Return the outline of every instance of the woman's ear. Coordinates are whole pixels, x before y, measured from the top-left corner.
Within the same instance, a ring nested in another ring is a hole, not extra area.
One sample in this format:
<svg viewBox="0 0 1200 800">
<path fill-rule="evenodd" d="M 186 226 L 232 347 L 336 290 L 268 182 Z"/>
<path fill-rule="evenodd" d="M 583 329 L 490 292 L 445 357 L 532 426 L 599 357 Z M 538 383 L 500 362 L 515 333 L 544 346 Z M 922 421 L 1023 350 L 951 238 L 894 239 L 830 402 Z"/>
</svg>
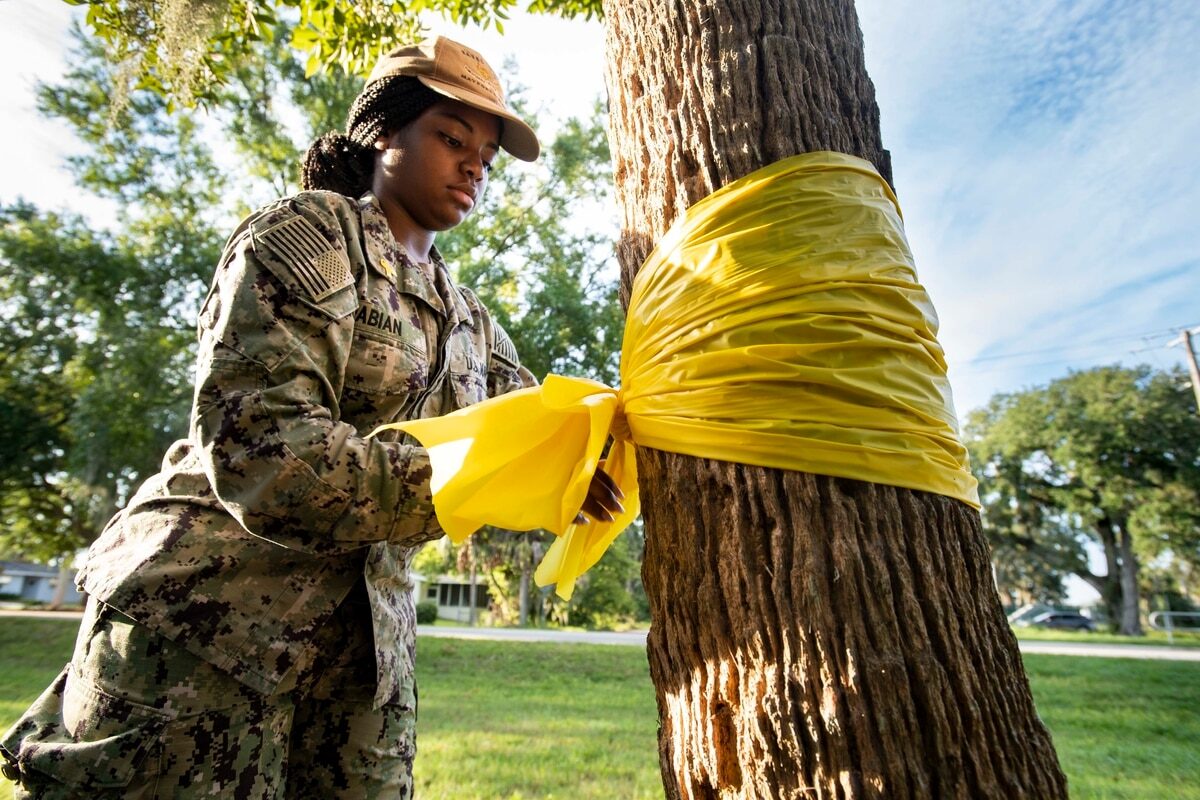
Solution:
<svg viewBox="0 0 1200 800">
<path fill-rule="evenodd" d="M 388 149 L 389 140 L 389 136 L 386 132 L 380 134 L 373 144 L 373 149 L 380 151 L 384 151 Z"/>
</svg>

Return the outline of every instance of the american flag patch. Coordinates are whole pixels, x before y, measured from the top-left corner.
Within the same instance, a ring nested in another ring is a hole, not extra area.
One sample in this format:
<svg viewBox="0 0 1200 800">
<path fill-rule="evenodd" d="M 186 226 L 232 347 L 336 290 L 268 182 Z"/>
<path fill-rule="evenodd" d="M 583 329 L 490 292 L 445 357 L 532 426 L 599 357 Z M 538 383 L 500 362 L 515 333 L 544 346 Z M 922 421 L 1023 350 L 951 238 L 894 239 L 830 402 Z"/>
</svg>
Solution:
<svg viewBox="0 0 1200 800">
<path fill-rule="evenodd" d="M 511 339 L 505 330 L 501 327 L 499 323 L 493 320 L 494 332 L 494 341 L 492 350 L 493 356 L 499 357 L 503 361 L 513 367 L 519 366 L 519 358 L 515 347 Z"/>
<path fill-rule="evenodd" d="M 353 277 L 346 256 L 331 245 L 312 224 L 302 217 L 293 216 L 259 233 L 256 237 L 290 266 L 295 279 L 313 301 L 319 302 L 341 289 L 353 283 Z"/>
</svg>

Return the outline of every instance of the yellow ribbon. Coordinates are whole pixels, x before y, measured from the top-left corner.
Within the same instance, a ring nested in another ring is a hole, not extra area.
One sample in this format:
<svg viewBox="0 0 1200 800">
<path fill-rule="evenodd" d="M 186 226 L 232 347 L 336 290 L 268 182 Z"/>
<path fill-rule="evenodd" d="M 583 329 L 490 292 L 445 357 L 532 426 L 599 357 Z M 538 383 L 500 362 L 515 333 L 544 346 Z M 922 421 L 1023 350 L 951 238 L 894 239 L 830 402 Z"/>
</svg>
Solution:
<svg viewBox="0 0 1200 800">
<path fill-rule="evenodd" d="M 594 381 L 550 375 L 543 385 L 489 400 L 443 417 L 382 426 L 406 431 L 428 448 L 433 468 L 433 498 L 439 522 L 453 541 L 460 542 L 484 524 L 515 530 L 547 529 L 559 536 L 536 571 L 536 580 L 569 599 L 577 577 L 593 565 L 639 510 L 634 444 L 712 459 L 865 480 L 943 494 L 979 507 L 977 491 L 958 433 L 934 309 L 916 276 L 897 200 L 870 163 L 844 154 L 821 152 L 798 155 L 757 171 L 694 204 L 661 240 L 634 280 L 623 342 L 620 392 Z M 612 431 L 617 434 L 603 467 L 626 493 L 625 512 L 614 522 L 573 523 Z"/>
</svg>

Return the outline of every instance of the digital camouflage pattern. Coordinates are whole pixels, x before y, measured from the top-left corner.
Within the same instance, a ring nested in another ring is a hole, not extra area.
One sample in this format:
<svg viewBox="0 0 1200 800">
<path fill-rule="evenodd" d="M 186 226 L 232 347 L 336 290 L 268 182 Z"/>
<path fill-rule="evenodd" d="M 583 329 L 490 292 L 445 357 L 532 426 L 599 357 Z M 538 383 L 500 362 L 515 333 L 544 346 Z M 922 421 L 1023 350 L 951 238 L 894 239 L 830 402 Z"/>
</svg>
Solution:
<svg viewBox="0 0 1200 800">
<path fill-rule="evenodd" d="M 532 377 L 511 359 L 497 355 L 507 338 L 472 294 L 454 286 L 439 256 L 431 280 L 396 244 L 378 203 L 369 193 L 357 203 L 333 192 L 305 192 L 269 207 L 248 219 L 230 241 L 201 314 L 197 385 L 188 438 L 172 446 L 158 475 L 148 481 L 92 547 L 80 579 L 82 588 L 261 692 L 270 693 L 305 656 L 315 630 L 366 571 L 375 621 L 380 682 L 377 703 L 386 702 L 411 671 L 415 615 L 406 571 L 417 546 L 440 536 L 429 493 L 430 466 L 424 450 L 394 433 L 368 440 L 363 436 L 385 422 L 439 415 L 532 383 Z"/>
<path fill-rule="evenodd" d="M 271 205 L 245 219 L 228 243 L 200 316 L 196 390 L 187 437 L 171 446 L 158 473 L 148 480 L 93 544 L 78 581 L 82 590 L 182 648 L 261 697 L 290 691 L 329 645 L 317 634 L 358 582 L 364 578 L 375 654 L 372 708 L 403 704 L 412 690 L 416 619 L 407 567 L 420 544 L 441 536 L 430 500 L 428 457 L 416 443 L 393 430 L 367 440 L 364 435 L 384 423 L 439 415 L 535 383 L 519 364 L 511 341 L 471 291 L 456 287 L 436 250 L 429 274 L 413 263 L 395 242 L 377 200 L 369 193 L 357 201 L 330 192 L 304 192 Z"/>
<path fill-rule="evenodd" d="M 393 703 L 374 709 L 375 669 L 369 662 L 373 648 L 364 590 L 340 608 L 320 633 L 322 656 L 303 670 L 293 691 L 264 696 L 111 608 L 91 600 L 72 662 L 2 742 L 20 771 L 6 768 L 6 775 L 21 781 L 15 797 L 47 800 L 123 798 L 182 800 L 205 797 L 254 798 L 412 798 L 416 700 L 411 686 Z"/>
</svg>

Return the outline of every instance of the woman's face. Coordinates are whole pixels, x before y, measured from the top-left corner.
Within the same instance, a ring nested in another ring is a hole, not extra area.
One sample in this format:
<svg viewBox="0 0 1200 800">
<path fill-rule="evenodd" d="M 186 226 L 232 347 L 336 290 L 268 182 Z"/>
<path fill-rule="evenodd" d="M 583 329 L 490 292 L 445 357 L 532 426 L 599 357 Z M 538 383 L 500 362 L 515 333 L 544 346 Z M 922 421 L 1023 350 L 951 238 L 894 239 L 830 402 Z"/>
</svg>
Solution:
<svg viewBox="0 0 1200 800">
<path fill-rule="evenodd" d="M 499 150 L 500 120 L 493 115 L 448 98 L 437 102 L 400 130 L 383 134 L 375 144 L 378 152 L 373 179 L 373 191 L 392 221 L 397 211 L 401 216 L 401 224 L 413 223 L 413 233 L 445 231 L 461 223 L 482 199 L 491 166 Z"/>
</svg>

